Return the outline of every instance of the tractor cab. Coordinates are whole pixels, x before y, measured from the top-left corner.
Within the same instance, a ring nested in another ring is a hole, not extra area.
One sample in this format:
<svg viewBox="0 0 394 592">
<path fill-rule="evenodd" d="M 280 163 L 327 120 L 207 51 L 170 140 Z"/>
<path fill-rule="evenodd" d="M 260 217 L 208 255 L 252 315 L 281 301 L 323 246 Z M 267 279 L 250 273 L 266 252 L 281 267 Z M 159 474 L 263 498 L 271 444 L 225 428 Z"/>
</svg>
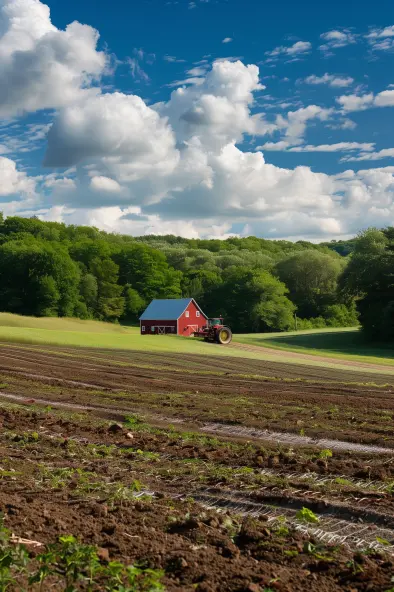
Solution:
<svg viewBox="0 0 394 592">
<path fill-rule="evenodd" d="M 223 318 L 221 317 L 217 317 L 215 318 L 209 318 L 208 321 L 208 327 L 223 326 Z"/>
</svg>

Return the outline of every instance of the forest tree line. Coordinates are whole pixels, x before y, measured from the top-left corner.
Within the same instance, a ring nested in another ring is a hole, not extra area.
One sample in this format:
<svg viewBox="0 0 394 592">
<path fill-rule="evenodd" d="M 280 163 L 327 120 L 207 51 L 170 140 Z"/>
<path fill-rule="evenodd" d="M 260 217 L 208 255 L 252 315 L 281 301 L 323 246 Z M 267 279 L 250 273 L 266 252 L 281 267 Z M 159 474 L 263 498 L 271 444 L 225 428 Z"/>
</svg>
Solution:
<svg viewBox="0 0 394 592">
<path fill-rule="evenodd" d="M 66 316 L 131 324 L 137 322 L 139 316 L 152 298 L 194 297 L 208 315 L 223 315 L 235 332 L 281 331 L 294 329 L 296 314 L 299 328 L 354 326 L 360 321 L 370 337 L 391 337 L 394 331 L 394 286 L 393 282 L 394 229 L 368 230 L 351 240 L 317 244 L 301 241 L 269 240 L 253 237 L 220 240 L 186 239 L 170 235 L 134 237 L 103 232 L 93 227 L 67 225 L 54 222 L 43 222 L 35 218 L 9 217 L 5 219 L 0 214 L 0 311 L 25 315 L 40 316 Z"/>
</svg>

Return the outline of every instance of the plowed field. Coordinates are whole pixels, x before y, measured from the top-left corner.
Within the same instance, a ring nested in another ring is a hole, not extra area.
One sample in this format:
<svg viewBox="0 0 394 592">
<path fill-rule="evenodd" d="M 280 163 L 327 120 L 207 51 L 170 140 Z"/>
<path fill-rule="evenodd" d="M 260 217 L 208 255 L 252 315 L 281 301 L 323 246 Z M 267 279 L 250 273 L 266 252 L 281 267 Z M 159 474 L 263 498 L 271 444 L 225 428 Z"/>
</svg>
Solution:
<svg viewBox="0 0 394 592">
<path fill-rule="evenodd" d="M 141 352 L 61 348 L 0 344 L 0 450 L 0 509 L 4 515 L 4 524 L 14 536 L 6 545 L 0 532 L 2 551 L 24 538 L 29 557 L 28 567 L 12 573 L 11 590 L 66 590 L 67 578 L 58 564 L 41 583 L 28 582 L 29 574 L 38 573 L 43 558 L 36 556 L 61 536 L 72 534 L 98 550 L 98 576 L 91 582 L 81 566 L 73 583 L 75 590 L 122 590 L 108 577 L 112 560 L 139 567 L 138 578 L 127 590 L 214 591 L 376 591 L 394 590 L 394 431 L 394 376 L 388 375 L 244 359 Z"/>
</svg>

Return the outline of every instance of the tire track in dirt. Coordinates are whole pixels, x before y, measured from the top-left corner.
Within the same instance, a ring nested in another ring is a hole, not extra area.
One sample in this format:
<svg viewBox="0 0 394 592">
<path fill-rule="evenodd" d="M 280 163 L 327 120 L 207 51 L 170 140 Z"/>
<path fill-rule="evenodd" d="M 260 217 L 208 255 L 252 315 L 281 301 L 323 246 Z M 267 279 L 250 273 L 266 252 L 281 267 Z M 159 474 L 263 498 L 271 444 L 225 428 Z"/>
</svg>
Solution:
<svg viewBox="0 0 394 592">
<path fill-rule="evenodd" d="M 269 478 L 278 477 L 286 478 L 290 484 L 294 479 L 299 483 L 311 483 L 329 486 L 338 483 L 338 479 L 347 481 L 349 485 L 366 494 L 366 492 L 378 495 L 383 494 L 388 491 L 390 483 L 385 483 L 382 481 L 360 479 L 358 478 L 353 478 L 344 473 L 335 475 L 331 474 L 326 475 L 313 472 L 304 472 L 304 473 L 283 471 L 283 470 L 276 471 L 265 468 L 261 471 L 261 475 L 265 475 Z"/>
<path fill-rule="evenodd" d="M 394 449 L 391 449 L 377 446 L 360 444 L 330 439 L 314 439 L 308 436 L 302 436 L 297 434 L 278 432 L 274 432 L 241 426 L 237 426 L 226 424 L 205 424 L 203 429 L 212 433 L 245 438 L 274 441 L 280 443 L 292 445 L 313 446 L 324 449 L 329 449 L 341 451 L 368 452 L 375 454 L 394 454 Z"/>
<path fill-rule="evenodd" d="M 204 423 L 203 425 L 196 425 L 195 429 L 203 433 L 213 433 L 225 436 L 258 441 L 265 441 L 325 449 L 330 448 L 334 450 L 364 453 L 373 455 L 382 454 L 394 456 L 394 449 L 329 439 L 313 439 L 307 436 L 301 436 L 296 434 L 277 432 L 271 432 L 267 430 L 260 430 L 253 428 L 239 427 L 227 424 Z M 29 402 L 40 405 L 59 407 L 76 411 L 90 411 L 121 419 L 133 411 L 139 413 L 139 409 L 110 408 L 103 406 L 83 405 L 55 400 L 36 398 L 31 400 L 22 395 L 0 392 L 0 397 L 25 404 Z M 169 418 L 164 416 L 152 414 L 147 415 L 146 410 L 142 410 L 145 416 L 151 420 L 169 424 L 192 425 L 192 420 L 187 421 L 179 418 Z"/>
<path fill-rule="evenodd" d="M 308 524 L 297 518 L 298 507 L 308 507 L 308 503 L 300 501 L 297 508 L 290 508 L 288 500 L 282 503 L 278 500 L 274 503 L 260 503 L 252 501 L 241 491 L 220 491 L 209 488 L 204 491 L 190 492 L 191 497 L 206 507 L 224 511 L 229 510 L 238 514 L 254 516 L 265 516 L 268 522 L 274 522 L 285 518 L 288 524 L 305 533 L 323 542 L 345 545 L 351 548 L 363 548 L 367 547 L 382 551 L 394 553 L 394 528 L 377 527 L 373 522 L 359 523 L 360 517 L 358 513 L 352 515 L 350 508 L 347 512 L 347 518 L 341 517 L 341 511 L 331 505 L 325 512 L 315 512 L 318 520 L 318 524 Z M 389 544 L 380 543 L 377 539 L 387 540 Z M 383 514 L 381 518 L 383 522 L 385 518 Z"/>
</svg>

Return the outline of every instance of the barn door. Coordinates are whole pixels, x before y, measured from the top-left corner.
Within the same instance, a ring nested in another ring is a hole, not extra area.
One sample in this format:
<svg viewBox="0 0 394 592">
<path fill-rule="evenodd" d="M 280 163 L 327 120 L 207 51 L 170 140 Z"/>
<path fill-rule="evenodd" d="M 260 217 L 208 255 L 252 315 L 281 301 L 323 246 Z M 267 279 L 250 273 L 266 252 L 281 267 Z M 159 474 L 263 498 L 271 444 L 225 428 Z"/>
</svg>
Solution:
<svg viewBox="0 0 394 592">
<path fill-rule="evenodd" d="M 158 334 L 165 334 L 165 328 L 163 325 L 162 327 L 158 326 Z"/>
</svg>

